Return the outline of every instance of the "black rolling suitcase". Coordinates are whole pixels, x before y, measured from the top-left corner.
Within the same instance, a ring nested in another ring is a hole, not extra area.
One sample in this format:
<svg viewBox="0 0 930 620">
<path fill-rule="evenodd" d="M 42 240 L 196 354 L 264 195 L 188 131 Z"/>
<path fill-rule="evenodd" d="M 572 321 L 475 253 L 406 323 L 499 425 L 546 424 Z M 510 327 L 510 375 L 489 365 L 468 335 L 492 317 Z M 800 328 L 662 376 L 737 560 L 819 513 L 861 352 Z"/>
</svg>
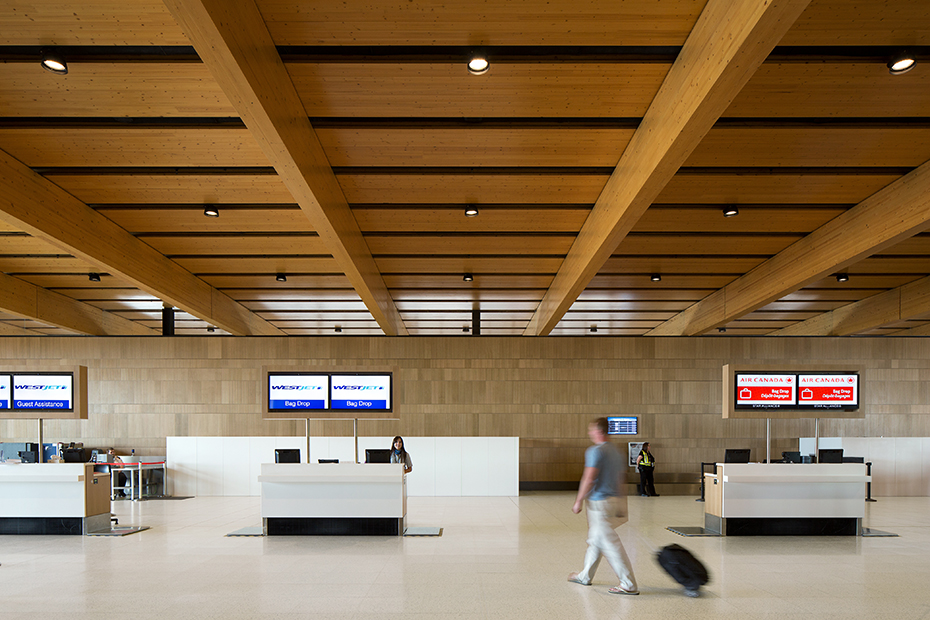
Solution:
<svg viewBox="0 0 930 620">
<path fill-rule="evenodd" d="M 657 553 L 657 560 L 664 570 L 674 579 L 685 588 L 687 595 L 694 597 L 698 596 L 699 588 L 710 580 L 705 566 L 687 550 L 675 543 L 664 547 Z"/>
</svg>

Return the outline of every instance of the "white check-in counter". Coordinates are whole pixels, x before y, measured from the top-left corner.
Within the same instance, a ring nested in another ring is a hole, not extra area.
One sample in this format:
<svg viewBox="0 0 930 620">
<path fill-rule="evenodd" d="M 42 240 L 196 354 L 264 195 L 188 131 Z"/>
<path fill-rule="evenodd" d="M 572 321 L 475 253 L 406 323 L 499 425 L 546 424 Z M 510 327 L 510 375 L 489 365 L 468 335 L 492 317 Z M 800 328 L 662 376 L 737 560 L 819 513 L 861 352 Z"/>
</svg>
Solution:
<svg viewBox="0 0 930 620">
<path fill-rule="evenodd" d="M 108 530 L 110 526 L 110 477 L 108 473 L 95 473 L 93 463 L 0 463 L 0 534 L 85 534 L 92 531 Z"/>
<path fill-rule="evenodd" d="M 289 463 L 263 463 L 258 480 L 261 486 L 261 514 L 266 535 L 403 535 L 406 513 L 406 491 L 405 478 L 402 464 L 367 464 L 345 463 L 323 464 Z"/>
<path fill-rule="evenodd" d="M 765 463 L 717 463 L 715 474 L 705 474 L 705 528 L 726 535 L 855 535 L 861 532 L 861 519 L 865 516 L 865 483 L 869 480 L 864 463 L 829 464 Z"/>
</svg>

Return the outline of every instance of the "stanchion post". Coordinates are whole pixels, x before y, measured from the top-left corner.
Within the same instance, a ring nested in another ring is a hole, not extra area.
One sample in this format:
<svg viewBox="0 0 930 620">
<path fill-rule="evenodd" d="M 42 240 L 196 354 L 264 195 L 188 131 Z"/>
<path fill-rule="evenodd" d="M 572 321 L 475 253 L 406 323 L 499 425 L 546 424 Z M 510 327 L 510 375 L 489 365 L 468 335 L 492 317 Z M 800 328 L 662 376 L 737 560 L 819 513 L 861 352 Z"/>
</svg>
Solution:
<svg viewBox="0 0 930 620">
<path fill-rule="evenodd" d="M 866 484 L 866 497 L 865 502 L 878 502 L 871 497 L 871 479 Z M 866 462 L 867 470 L 867 476 L 871 477 L 871 470 L 872 462 Z"/>
</svg>

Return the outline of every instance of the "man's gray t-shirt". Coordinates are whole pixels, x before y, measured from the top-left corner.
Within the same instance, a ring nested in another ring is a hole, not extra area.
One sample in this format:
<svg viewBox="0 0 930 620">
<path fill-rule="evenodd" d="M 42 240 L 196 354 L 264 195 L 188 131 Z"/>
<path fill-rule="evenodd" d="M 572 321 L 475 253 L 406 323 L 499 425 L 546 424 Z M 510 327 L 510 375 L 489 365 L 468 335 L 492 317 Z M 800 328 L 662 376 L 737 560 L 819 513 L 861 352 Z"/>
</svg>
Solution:
<svg viewBox="0 0 930 620">
<path fill-rule="evenodd" d="M 618 485 L 621 472 L 625 461 L 617 449 L 610 441 L 599 444 L 593 445 L 586 449 L 585 456 L 585 467 L 593 467 L 599 470 L 598 475 L 587 499 L 594 500 L 603 500 L 609 497 L 615 497 L 621 495 Z"/>
</svg>

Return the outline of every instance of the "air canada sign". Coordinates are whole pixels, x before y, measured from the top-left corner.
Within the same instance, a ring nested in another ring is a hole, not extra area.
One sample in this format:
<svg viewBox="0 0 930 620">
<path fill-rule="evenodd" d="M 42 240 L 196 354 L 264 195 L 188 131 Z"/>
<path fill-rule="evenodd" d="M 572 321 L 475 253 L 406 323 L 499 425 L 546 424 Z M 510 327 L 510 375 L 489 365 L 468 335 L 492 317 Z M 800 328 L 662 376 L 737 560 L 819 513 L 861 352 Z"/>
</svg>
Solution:
<svg viewBox="0 0 930 620">
<path fill-rule="evenodd" d="M 736 380 L 737 395 L 736 404 L 744 406 L 775 407 L 786 405 L 794 405 L 796 400 L 797 376 L 792 374 L 738 374 Z"/>
<path fill-rule="evenodd" d="M 815 374 L 805 375 L 798 376 L 799 384 L 799 405 L 817 407 L 831 407 L 857 405 L 858 401 L 858 376 L 849 374 L 841 375 L 821 375 Z"/>
</svg>

